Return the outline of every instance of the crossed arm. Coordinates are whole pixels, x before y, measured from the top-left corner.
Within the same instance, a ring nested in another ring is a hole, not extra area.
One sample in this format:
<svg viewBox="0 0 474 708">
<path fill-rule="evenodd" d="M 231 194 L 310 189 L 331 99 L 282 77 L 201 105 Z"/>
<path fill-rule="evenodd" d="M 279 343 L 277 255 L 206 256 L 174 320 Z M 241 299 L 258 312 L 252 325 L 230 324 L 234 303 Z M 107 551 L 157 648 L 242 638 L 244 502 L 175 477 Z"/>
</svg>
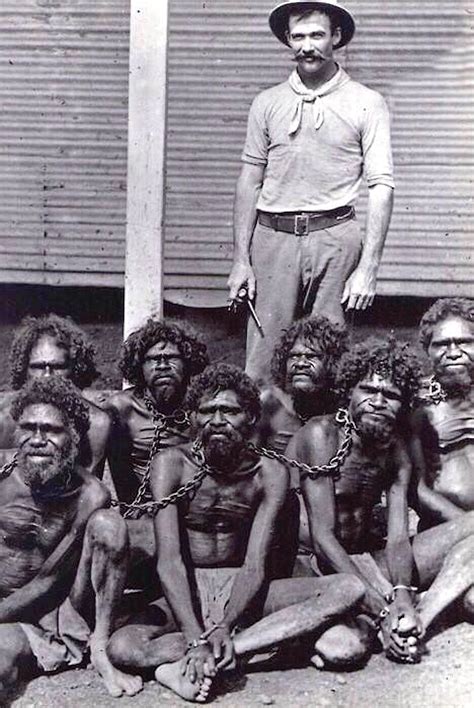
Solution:
<svg viewBox="0 0 474 708">
<path fill-rule="evenodd" d="M 77 506 L 78 511 L 70 529 L 45 561 L 36 576 L 28 583 L 0 601 L 0 623 L 15 622 L 34 622 L 60 605 L 67 597 L 73 584 L 80 556 L 84 534 L 89 518 L 96 510 L 108 506 L 110 502 L 110 494 L 103 485 L 94 478 L 88 477 L 84 482 L 84 488 L 81 493 Z"/>
</svg>

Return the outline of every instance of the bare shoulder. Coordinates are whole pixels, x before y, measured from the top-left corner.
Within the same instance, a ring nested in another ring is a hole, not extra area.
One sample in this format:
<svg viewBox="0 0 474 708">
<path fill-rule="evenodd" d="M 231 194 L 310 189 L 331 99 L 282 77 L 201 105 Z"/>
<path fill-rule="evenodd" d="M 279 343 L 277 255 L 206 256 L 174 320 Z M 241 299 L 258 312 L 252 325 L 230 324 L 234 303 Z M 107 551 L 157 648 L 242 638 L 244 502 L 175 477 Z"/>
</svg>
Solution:
<svg viewBox="0 0 474 708">
<path fill-rule="evenodd" d="M 316 440 L 332 441 L 337 439 L 338 431 L 338 427 L 335 422 L 334 415 L 324 415 L 322 416 L 315 416 L 302 426 L 303 427 L 294 434 L 294 441 L 298 444 L 303 444 Z"/>
<path fill-rule="evenodd" d="M 190 444 L 176 446 L 160 451 L 153 460 L 150 473 L 152 481 L 156 481 L 166 477 L 174 481 L 181 478 L 182 474 L 187 462 L 191 463 L 190 456 Z"/>
<path fill-rule="evenodd" d="M 82 480 L 80 503 L 85 512 L 92 513 L 94 510 L 110 506 L 111 494 L 105 485 L 88 471 L 82 468 L 77 468 L 76 471 Z"/>
<path fill-rule="evenodd" d="M 115 415 L 118 413 L 121 418 L 127 417 L 127 416 L 132 409 L 135 391 L 134 387 L 114 393 L 109 399 L 104 407 L 104 409 Z"/>
<path fill-rule="evenodd" d="M 89 411 L 91 424 L 91 428 L 93 427 L 104 432 L 108 432 L 110 428 L 111 424 L 111 416 L 109 412 L 100 407 L 95 403 L 87 400 Z"/>
</svg>

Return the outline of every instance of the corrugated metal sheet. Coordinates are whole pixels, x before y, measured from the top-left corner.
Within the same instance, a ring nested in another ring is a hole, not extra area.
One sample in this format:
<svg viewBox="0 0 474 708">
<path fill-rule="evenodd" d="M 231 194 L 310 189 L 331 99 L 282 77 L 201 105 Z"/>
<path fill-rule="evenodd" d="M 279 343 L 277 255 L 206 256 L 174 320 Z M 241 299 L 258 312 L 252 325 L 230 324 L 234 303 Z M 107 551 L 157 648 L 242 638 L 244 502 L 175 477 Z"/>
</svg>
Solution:
<svg viewBox="0 0 474 708">
<path fill-rule="evenodd" d="M 345 3 L 354 11 L 358 24 L 357 35 L 340 60 L 353 77 L 381 91 L 390 102 L 393 119 L 393 138 L 397 185 L 395 210 L 380 272 L 379 293 L 386 294 L 427 295 L 472 294 L 473 274 L 469 220 L 472 215 L 472 183 L 474 155 L 471 125 L 474 101 L 471 20 L 474 8 L 462 0 L 447 0 L 442 3 L 426 0 L 356 1 Z M 205 306 L 224 303 L 231 256 L 232 197 L 238 172 L 249 104 L 258 91 L 286 78 L 291 67 L 289 52 L 272 37 L 267 27 L 267 15 L 274 1 L 224 0 L 171 0 L 170 27 L 165 292 L 167 298 L 180 303 Z M 366 206 L 363 196 L 360 206 L 362 220 Z"/>
<path fill-rule="evenodd" d="M 59 285 L 123 285 L 126 202 L 126 180 L 129 0 L 2 0 L 0 6 L 0 280 L 4 282 L 41 283 Z"/>
</svg>

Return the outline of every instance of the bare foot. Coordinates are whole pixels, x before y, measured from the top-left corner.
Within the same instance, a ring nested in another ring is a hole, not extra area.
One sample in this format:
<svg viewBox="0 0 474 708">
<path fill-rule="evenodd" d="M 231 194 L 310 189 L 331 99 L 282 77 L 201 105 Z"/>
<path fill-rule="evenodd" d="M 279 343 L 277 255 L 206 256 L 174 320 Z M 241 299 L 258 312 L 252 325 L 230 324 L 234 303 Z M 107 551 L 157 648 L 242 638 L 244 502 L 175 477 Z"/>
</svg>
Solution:
<svg viewBox="0 0 474 708">
<path fill-rule="evenodd" d="M 162 665 L 157 668 L 155 672 L 155 677 L 158 682 L 170 689 L 183 698 L 190 701 L 201 702 L 205 702 L 208 696 L 212 682 L 210 678 L 206 677 L 200 682 L 192 683 L 186 675 L 182 676 L 181 665 L 181 660 L 176 662 Z"/>
<path fill-rule="evenodd" d="M 114 697 L 119 697 L 124 694 L 132 696 L 138 693 L 143 687 L 143 682 L 140 676 L 133 676 L 120 671 L 113 666 L 108 657 L 105 648 L 93 648 L 91 645 L 91 662 L 94 667 L 103 680 L 109 694 Z"/>
</svg>

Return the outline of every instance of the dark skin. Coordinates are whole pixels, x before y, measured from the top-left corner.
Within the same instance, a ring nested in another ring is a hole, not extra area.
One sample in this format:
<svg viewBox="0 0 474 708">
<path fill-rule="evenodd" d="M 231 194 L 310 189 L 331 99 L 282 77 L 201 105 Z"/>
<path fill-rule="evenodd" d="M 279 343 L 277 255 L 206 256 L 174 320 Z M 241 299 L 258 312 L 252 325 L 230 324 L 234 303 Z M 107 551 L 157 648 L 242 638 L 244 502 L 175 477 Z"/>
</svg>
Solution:
<svg viewBox="0 0 474 708">
<path fill-rule="evenodd" d="M 473 324 L 453 315 L 437 323 L 434 327 L 428 351 L 436 377 L 446 394 L 446 399 L 437 405 L 427 405 L 413 414 L 412 425 L 411 454 L 418 481 L 418 495 L 421 523 L 426 528 L 445 521 L 453 520 L 468 511 L 474 510 L 474 481 L 472 473 L 474 462 L 474 387 L 472 383 L 474 375 L 474 333 Z"/>
<path fill-rule="evenodd" d="M 196 435 L 202 441 L 205 460 L 213 469 L 189 497 L 160 509 L 155 518 L 159 575 L 165 596 L 155 604 L 162 617 L 147 624 L 142 620 L 120 630 L 113 636 L 109 650 L 115 662 L 128 668 L 157 667 L 155 674 L 158 681 L 188 700 L 203 702 L 207 698 L 212 678 L 219 670 L 231 665 L 235 656 L 261 651 L 286 639 L 315 631 L 335 617 L 348 611 L 361 598 L 362 588 L 355 578 L 339 576 L 325 579 L 302 578 L 268 581 L 268 557 L 276 535 L 279 515 L 286 501 L 289 481 L 285 468 L 275 461 L 259 458 L 244 445 L 254 423 L 240 404 L 236 392 L 230 389 L 204 394 L 192 419 Z M 152 472 L 152 490 L 155 499 L 163 499 L 191 481 L 200 470 L 189 444 L 162 452 L 154 460 Z M 220 609 L 224 617 L 214 626 L 210 618 L 201 619 L 195 590 L 190 581 L 197 569 L 224 569 L 224 575 L 235 569 L 228 602 Z M 231 638 L 232 631 L 249 610 L 263 615 L 264 619 L 255 621 Z M 199 641 L 204 630 L 210 630 L 207 643 Z M 263 607 L 257 610 L 253 604 L 258 595 Z"/>
<path fill-rule="evenodd" d="M 59 409 L 50 403 L 36 403 L 25 407 L 18 421 L 15 437 L 18 447 L 18 461 L 13 471 L 0 481 L 0 501 L 3 509 L 0 522 L 0 641 L 8 650 L 0 667 L 0 692 L 15 683 L 21 675 L 30 676 L 39 670 L 27 637 L 17 623 L 37 624 L 42 617 L 60 606 L 68 596 L 72 605 L 84 618 L 95 615 L 94 627 L 89 639 L 91 662 L 102 677 L 111 696 L 134 695 L 141 687 L 141 680 L 124 674 L 111 665 L 105 650 L 112 629 L 113 615 L 120 598 L 126 563 L 126 538 L 121 519 L 116 523 L 113 513 L 105 510 L 110 503 L 110 494 L 102 484 L 77 464 L 77 453 L 74 447 L 74 433 Z"/>
<path fill-rule="evenodd" d="M 388 509 L 388 539 L 383 557 L 377 558 L 394 585 L 410 586 L 413 572 L 413 556 L 408 535 L 408 512 L 407 493 L 411 470 L 409 458 L 403 441 L 395 435 L 381 446 L 356 435 L 350 455 L 342 468 L 348 472 L 335 482 L 330 478 L 324 476 L 314 481 L 305 476 L 301 482 L 308 517 L 309 527 L 301 539 L 304 545 L 314 548 L 335 572 L 351 572 L 358 576 L 366 587 L 365 608 L 374 617 L 387 605 L 384 597 L 369 581 L 350 559 L 350 552 L 364 552 L 373 508 L 378 501 L 383 490 L 387 493 Z M 288 451 L 289 455 L 312 465 L 324 464 L 337 450 L 342 440 L 341 430 L 334 423 L 333 418 L 324 417 L 311 422 L 296 435 Z M 350 403 L 356 420 L 359 414 L 373 421 L 396 420 L 401 406 L 400 390 L 388 381 L 376 376 L 360 383 Z M 400 618 L 404 617 L 404 632 L 417 634 L 420 629 L 409 591 L 399 590 L 390 608 L 390 615 L 384 626 L 388 651 L 397 655 L 400 650 L 397 632 Z"/>
<path fill-rule="evenodd" d="M 275 530 L 276 518 L 286 498 L 288 487 L 287 473 L 280 464 L 269 460 L 264 460 L 255 474 L 249 473 L 256 460 L 243 454 L 237 467 L 214 477 L 207 476 L 195 497 L 188 503 L 184 519 L 177 506 L 171 505 L 155 517 L 155 530 L 158 546 L 158 570 L 166 597 L 187 641 L 191 641 L 202 634 L 203 629 L 193 607 L 191 591 L 187 580 L 186 565 L 182 555 L 183 534 L 179 532 L 183 522 L 191 561 L 195 567 L 239 567 L 222 628 L 212 634 L 210 647 L 200 647 L 187 657 L 189 677 L 203 678 L 206 663 L 211 673 L 231 662 L 233 655 L 230 633 L 245 610 L 261 589 L 265 576 L 265 562 Z M 196 466 L 190 458 L 190 445 L 180 449 L 166 451 L 159 457 L 159 467 L 152 475 L 153 496 L 158 499 L 168 495 L 196 475 Z M 227 421 L 232 425 L 242 425 L 241 419 L 245 414 L 235 401 L 217 397 L 201 404 L 197 417 L 199 425 L 212 417 L 217 421 L 216 430 Z M 199 524 L 203 530 L 195 530 Z"/>
<path fill-rule="evenodd" d="M 311 342 L 302 338 L 297 338 L 288 354 L 286 365 L 286 382 L 284 392 L 275 386 L 262 390 L 262 415 L 257 427 L 256 442 L 261 445 L 272 448 L 283 454 L 292 436 L 309 418 L 328 412 L 331 406 L 326 395 L 327 386 L 326 357 L 315 342 Z"/>
<path fill-rule="evenodd" d="M 151 447 L 155 426 L 152 414 L 145 404 L 143 399 L 145 394 L 151 400 L 155 409 L 164 415 L 169 415 L 181 407 L 187 384 L 184 360 L 175 344 L 159 340 L 143 356 L 142 370 L 145 387 L 143 392 L 132 388 L 116 394 L 109 399 L 107 407 L 114 421 L 108 456 L 111 473 L 118 497 L 122 501 L 129 502 L 134 499 L 139 487 L 140 477 L 133 473 L 135 469 L 144 472 Z M 162 446 L 166 447 L 184 443 L 188 438 L 185 433 L 186 426 L 178 426 L 176 432 L 162 431 Z"/>
<path fill-rule="evenodd" d="M 88 432 L 81 444 L 79 462 L 80 466 L 95 476 L 101 478 L 103 473 L 108 440 L 111 430 L 111 420 L 109 415 L 89 398 L 87 392 L 82 391 L 81 394 L 89 409 L 90 425 Z M 32 348 L 26 375 L 27 381 L 37 378 L 47 378 L 55 376 L 71 379 L 71 366 L 68 353 L 65 347 L 59 345 L 56 339 L 49 335 L 42 335 Z M 14 394 L 7 394 L 0 405 L 0 446 L 3 450 L 14 448 L 14 441 L 15 423 L 10 415 L 10 405 Z"/>
</svg>

